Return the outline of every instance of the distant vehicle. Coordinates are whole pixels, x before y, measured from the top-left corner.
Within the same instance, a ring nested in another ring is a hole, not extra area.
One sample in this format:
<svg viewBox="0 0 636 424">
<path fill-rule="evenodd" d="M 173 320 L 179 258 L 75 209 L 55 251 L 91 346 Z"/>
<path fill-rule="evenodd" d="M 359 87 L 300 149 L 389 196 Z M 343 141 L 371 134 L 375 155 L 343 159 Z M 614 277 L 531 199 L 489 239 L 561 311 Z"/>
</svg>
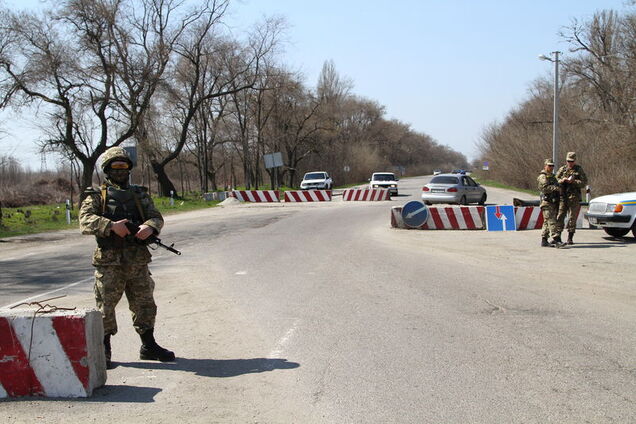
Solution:
<svg viewBox="0 0 636 424">
<path fill-rule="evenodd" d="M 433 173 L 433 175 L 439 175 L 443 172 L 440 170 L 434 170 Z"/>
<path fill-rule="evenodd" d="M 634 237 L 636 237 L 636 192 L 627 192 L 623 193 L 612 194 L 595 198 L 589 202 L 588 211 L 584 214 L 590 224 L 601 227 L 609 235 L 615 237 L 623 237 L 631 230 Z"/>
<path fill-rule="evenodd" d="M 485 204 L 487 197 L 486 189 L 476 182 L 471 177 L 458 173 L 452 173 L 450 174 L 441 174 L 433 177 L 430 182 L 423 187 L 421 197 L 425 204 L 442 203 L 455 203 L 463 205 L 470 203 L 477 203 L 481 205 Z"/>
<path fill-rule="evenodd" d="M 303 178 L 300 185 L 301 190 L 310 190 L 314 189 L 325 190 L 331 190 L 333 185 L 333 181 L 327 172 L 321 171 L 315 171 L 306 173 Z"/>
<path fill-rule="evenodd" d="M 466 174 L 466 171 L 462 169 L 457 169 L 450 172 L 453 174 Z"/>
<path fill-rule="evenodd" d="M 369 188 L 385 188 L 389 190 L 389 195 L 398 195 L 398 185 L 397 183 L 399 180 L 394 173 L 386 172 L 377 172 L 373 173 L 371 179 L 369 179 Z"/>
</svg>

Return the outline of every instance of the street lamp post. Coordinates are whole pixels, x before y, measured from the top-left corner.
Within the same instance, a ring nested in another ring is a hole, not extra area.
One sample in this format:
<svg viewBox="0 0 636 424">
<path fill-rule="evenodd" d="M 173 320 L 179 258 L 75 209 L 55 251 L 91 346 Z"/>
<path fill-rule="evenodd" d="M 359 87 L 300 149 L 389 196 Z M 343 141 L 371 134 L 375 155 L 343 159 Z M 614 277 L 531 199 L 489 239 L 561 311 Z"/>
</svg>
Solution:
<svg viewBox="0 0 636 424">
<path fill-rule="evenodd" d="M 556 166 L 558 162 L 559 125 L 559 54 L 563 53 L 559 51 L 555 51 L 550 54 L 554 55 L 554 59 L 544 55 L 540 55 L 538 59 L 549 61 L 555 63 L 554 78 L 554 94 L 553 117 L 553 160 Z"/>
</svg>

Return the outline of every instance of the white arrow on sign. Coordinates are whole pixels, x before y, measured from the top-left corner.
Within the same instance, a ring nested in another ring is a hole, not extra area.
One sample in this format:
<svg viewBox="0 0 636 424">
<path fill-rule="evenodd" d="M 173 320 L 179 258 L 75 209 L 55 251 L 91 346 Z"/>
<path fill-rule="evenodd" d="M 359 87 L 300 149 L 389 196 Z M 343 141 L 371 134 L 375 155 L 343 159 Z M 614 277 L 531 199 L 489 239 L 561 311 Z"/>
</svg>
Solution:
<svg viewBox="0 0 636 424">
<path fill-rule="evenodd" d="M 501 216 L 500 220 L 502 220 L 503 230 L 503 231 L 507 231 L 507 216 L 506 218 L 505 214 L 501 214 Z"/>
<path fill-rule="evenodd" d="M 408 219 L 409 219 L 421 212 L 426 210 L 427 208 L 427 206 L 425 205 L 420 208 L 407 214 L 406 217 Z"/>
</svg>

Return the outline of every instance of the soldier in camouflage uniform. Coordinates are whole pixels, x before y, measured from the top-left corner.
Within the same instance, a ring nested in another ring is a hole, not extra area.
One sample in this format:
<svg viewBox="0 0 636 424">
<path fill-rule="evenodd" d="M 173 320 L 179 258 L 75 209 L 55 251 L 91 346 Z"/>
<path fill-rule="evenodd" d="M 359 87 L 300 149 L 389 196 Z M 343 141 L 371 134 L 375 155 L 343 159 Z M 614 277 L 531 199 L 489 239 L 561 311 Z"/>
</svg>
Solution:
<svg viewBox="0 0 636 424">
<path fill-rule="evenodd" d="M 105 183 L 98 189 L 89 188 L 86 192 L 86 197 L 81 206 L 79 218 L 81 233 L 96 236 L 97 244 L 92 263 L 95 268 L 95 284 L 94 288 L 97 306 L 102 313 L 104 326 L 104 343 L 107 361 L 107 368 L 111 368 L 111 336 L 117 333 L 115 307 L 125 292 L 132 314 L 133 326 L 141 338 L 140 359 L 171 361 L 175 359 L 174 353 L 159 346 L 154 339 L 154 328 L 157 309 L 153 296 L 154 282 L 150 275 L 148 264 L 151 260 L 151 254 L 142 241 L 151 235 L 159 233 L 163 225 L 163 218 L 152 202 L 146 188 L 128 184 L 129 177 L 133 164 L 126 151 L 120 147 L 112 147 L 102 155 L 102 168 L 107 177 Z M 127 223 L 138 225 L 139 230 L 133 235 Z"/>
<path fill-rule="evenodd" d="M 556 174 L 557 179 L 562 188 L 561 197 L 561 202 L 557 219 L 559 236 L 564 229 L 565 217 L 569 212 L 569 217 L 567 225 L 568 235 L 567 244 L 573 245 L 573 238 L 576 228 L 576 223 L 580 208 L 580 203 L 582 199 L 581 191 L 587 184 L 587 177 L 581 166 L 575 163 L 577 158 L 575 152 L 568 152 L 566 158 L 567 164 L 560 167 Z"/>
<path fill-rule="evenodd" d="M 554 163 L 551 159 L 544 160 L 544 168 L 539 175 L 537 179 L 541 198 L 540 206 L 544 220 L 542 230 L 541 246 L 546 247 L 552 246 L 557 247 L 561 247 L 562 243 L 559 234 L 556 220 L 560 201 L 560 186 L 556 178 L 553 173 Z M 552 242 L 548 243 L 548 236 L 552 236 Z"/>
</svg>

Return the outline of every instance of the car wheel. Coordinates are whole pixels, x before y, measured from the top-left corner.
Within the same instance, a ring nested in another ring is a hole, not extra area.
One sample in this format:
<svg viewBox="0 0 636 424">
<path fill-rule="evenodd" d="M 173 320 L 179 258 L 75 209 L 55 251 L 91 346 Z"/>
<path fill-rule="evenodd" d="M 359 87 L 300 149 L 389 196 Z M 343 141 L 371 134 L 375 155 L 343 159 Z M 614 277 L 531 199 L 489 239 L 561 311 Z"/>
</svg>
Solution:
<svg viewBox="0 0 636 424">
<path fill-rule="evenodd" d="M 460 205 L 466 205 L 467 203 L 466 196 L 462 196 L 462 197 L 459 202 Z"/>
<path fill-rule="evenodd" d="M 628 228 L 627 228 L 605 227 L 604 230 L 607 234 L 613 237 L 623 237 L 631 230 Z"/>
<path fill-rule="evenodd" d="M 479 205 L 484 205 L 486 201 L 487 197 L 486 193 L 484 193 L 481 198 L 479 202 Z"/>
</svg>

